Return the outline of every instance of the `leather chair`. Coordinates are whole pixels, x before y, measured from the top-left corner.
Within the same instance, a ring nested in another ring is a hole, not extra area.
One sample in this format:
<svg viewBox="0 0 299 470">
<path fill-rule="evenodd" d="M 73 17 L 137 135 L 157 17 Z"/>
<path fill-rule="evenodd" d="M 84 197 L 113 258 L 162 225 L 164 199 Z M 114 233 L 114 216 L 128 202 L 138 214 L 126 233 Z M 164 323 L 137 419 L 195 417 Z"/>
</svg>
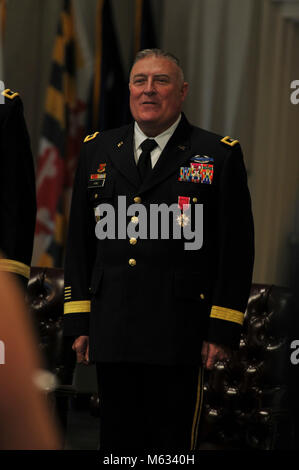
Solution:
<svg viewBox="0 0 299 470">
<path fill-rule="evenodd" d="M 291 352 L 290 345 L 293 339 L 298 338 L 298 315 L 293 296 L 289 290 L 282 287 L 253 284 L 249 298 L 239 350 L 234 353 L 230 361 L 217 363 L 214 370 L 206 373 L 204 382 L 204 399 L 202 411 L 201 434 L 202 449 L 221 449 L 266 450 L 295 449 L 298 441 L 298 407 L 295 397 L 298 385 L 298 373 L 296 367 L 291 364 L 290 358 Z"/>
<path fill-rule="evenodd" d="M 75 398 L 80 393 L 72 386 L 76 360 L 75 354 L 71 348 L 73 338 L 64 338 L 62 332 L 62 322 L 64 295 L 64 276 L 63 269 L 53 268 L 32 267 L 28 285 L 26 298 L 44 364 L 44 368 L 55 376 L 57 384 L 54 393 L 50 393 L 50 397 L 51 405 L 54 401 L 55 410 L 63 432 L 66 432 L 67 423 L 68 403 L 69 398 Z"/>
<path fill-rule="evenodd" d="M 255 450 L 294 449 L 298 440 L 298 406 L 296 402 L 298 375 L 296 367 L 290 363 L 290 344 L 293 339 L 299 339 L 298 314 L 292 293 L 286 288 L 269 285 L 253 284 L 246 313 L 239 350 L 234 352 L 230 361 L 217 363 L 213 371 L 205 372 L 204 391 L 200 429 L 200 449 Z M 45 359 L 47 368 L 57 376 L 60 384 L 56 392 L 57 396 L 64 399 L 58 402 L 58 413 L 64 425 L 66 421 L 67 407 L 67 398 L 78 394 L 72 383 L 76 357 L 71 349 L 73 338 L 62 338 L 63 290 L 63 269 L 33 267 L 31 271 L 31 277 L 28 287 L 28 302 L 40 343 L 40 347 Z M 92 414 L 98 414 L 99 397 L 91 395 L 90 400 Z"/>
</svg>

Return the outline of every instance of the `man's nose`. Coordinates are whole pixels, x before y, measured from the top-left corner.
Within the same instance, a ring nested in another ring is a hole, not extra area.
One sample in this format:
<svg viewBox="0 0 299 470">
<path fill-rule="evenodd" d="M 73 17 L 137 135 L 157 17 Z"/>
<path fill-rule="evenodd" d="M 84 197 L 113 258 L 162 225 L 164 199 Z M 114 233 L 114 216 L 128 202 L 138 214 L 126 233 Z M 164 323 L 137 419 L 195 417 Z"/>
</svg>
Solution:
<svg viewBox="0 0 299 470">
<path fill-rule="evenodd" d="M 153 79 L 149 78 L 146 82 L 145 84 L 144 93 L 148 94 L 152 94 L 156 92 Z"/>
</svg>

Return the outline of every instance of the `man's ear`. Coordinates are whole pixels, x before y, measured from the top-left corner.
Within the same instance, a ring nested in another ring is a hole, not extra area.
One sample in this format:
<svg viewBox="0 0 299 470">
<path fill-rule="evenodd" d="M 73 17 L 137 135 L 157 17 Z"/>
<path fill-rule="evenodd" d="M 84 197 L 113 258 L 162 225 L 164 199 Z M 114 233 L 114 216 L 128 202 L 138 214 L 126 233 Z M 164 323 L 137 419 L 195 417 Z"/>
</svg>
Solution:
<svg viewBox="0 0 299 470">
<path fill-rule="evenodd" d="M 184 101 L 188 93 L 189 88 L 189 84 L 188 82 L 184 82 L 182 86 L 181 91 L 182 101 Z"/>
</svg>

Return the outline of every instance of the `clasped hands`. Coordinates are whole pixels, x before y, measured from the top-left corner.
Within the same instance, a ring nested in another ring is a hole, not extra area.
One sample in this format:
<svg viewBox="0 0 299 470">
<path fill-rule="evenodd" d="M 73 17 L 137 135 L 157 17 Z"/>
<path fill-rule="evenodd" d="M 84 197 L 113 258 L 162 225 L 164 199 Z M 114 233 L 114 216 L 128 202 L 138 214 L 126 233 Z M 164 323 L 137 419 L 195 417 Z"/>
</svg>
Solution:
<svg viewBox="0 0 299 470">
<path fill-rule="evenodd" d="M 219 361 L 228 360 L 231 354 L 230 348 L 205 341 L 203 343 L 201 354 L 203 366 L 208 370 L 212 370 L 216 362 Z M 76 353 L 77 358 L 77 362 L 87 365 L 89 364 L 89 336 L 80 336 L 73 342 L 72 348 Z"/>
<path fill-rule="evenodd" d="M 228 360 L 231 356 L 231 351 L 228 347 L 205 341 L 204 340 L 201 353 L 202 361 L 203 366 L 208 370 L 212 370 L 214 366 L 217 361 L 224 361 Z"/>
</svg>

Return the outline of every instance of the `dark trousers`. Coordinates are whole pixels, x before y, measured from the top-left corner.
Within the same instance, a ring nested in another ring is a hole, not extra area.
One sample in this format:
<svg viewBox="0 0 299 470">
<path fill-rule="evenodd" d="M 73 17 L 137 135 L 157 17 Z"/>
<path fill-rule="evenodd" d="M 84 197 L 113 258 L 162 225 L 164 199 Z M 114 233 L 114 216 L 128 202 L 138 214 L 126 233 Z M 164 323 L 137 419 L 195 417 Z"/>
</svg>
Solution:
<svg viewBox="0 0 299 470">
<path fill-rule="evenodd" d="M 186 451 L 195 450 L 197 442 L 202 401 L 202 372 L 200 366 L 182 365 L 169 366 L 137 364 L 97 363 L 98 386 L 100 405 L 100 450 L 108 451 L 112 450 L 119 451 L 126 449 L 147 450 L 160 450 L 171 451 L 182 450 Z"/>
</svg>

